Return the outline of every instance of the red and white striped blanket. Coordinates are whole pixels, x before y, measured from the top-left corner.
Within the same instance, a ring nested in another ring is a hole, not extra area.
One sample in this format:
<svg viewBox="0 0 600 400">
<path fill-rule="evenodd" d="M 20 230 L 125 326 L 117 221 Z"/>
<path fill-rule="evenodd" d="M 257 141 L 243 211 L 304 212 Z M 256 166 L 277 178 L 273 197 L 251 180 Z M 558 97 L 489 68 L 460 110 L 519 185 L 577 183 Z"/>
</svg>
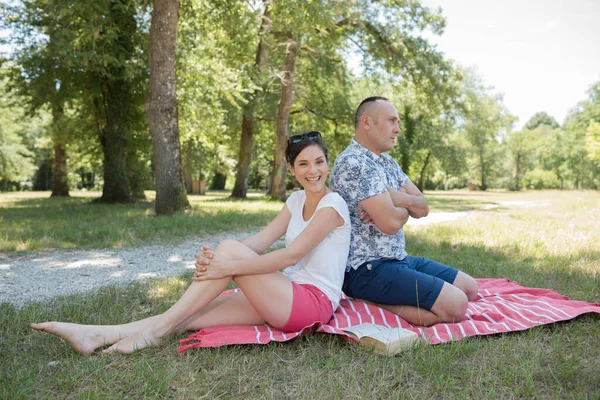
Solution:
<svg viewBox="0 0 600 400">
<path fill-rule="evenodd" d="M 484 335 L 524 330 L 540 325 L 569 320 L 585 313 L 600 313 L 600 304 L 571 300 L 549 289 L 524 287 L 507 279 L 477 279 L 480 288 L 478 299 L 469 303 L 466 318 L 457 323 L 446 323 L 425 327 L 411 325 L 396 315 L 381 308 L 358 301 L 343 299 L 329 322 L 325 325 L 317 324 L 304 328 L 301 332 L 285 333 L 268 325 L 254 326 L 220 326 L 201 329 L 180 342 L 179 354 L 191 348 L 215 347 L 234 344 L 265 344 L 272 341 L 281 342 L 287 341 L 308 332 L 318 332 L 343 335 L 350 339 L 341 329 L 363 323 L 372 323 L 388 327 L 402 327 L 417 333 L 422 341 L 431 344 L 436 344 L 462 339 L 469 336 Z"/>
</svg>

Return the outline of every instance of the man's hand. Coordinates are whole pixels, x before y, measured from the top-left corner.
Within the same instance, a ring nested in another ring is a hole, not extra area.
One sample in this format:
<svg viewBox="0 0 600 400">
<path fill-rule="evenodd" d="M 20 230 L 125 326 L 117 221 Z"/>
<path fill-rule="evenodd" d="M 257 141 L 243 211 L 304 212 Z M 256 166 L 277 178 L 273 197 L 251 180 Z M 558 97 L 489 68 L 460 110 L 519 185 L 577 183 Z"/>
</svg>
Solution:
<svg viewBox="0 0 600 400">
<path fill-rule="evenodd" d="M 392 199 L 394 206 L 404 208 L 408 210 L 410 216 L 414 218 L 419 218 L 427 216 L 429 212 L 427 201 L 417 187 L 414 184 L 410 183 L 407 185 L 401 186 L 399 191 L 394 189 L 388 185 L 385 185 Z"/>
<path fill-rule="evenodd" d="M 369 224 L 373 223 L 373 220 L 371 216 L 366 212 L 362 206 L 360 206 L 360 215 L 359 217 L 362 222 L 366 224 Z"/>
</svg>

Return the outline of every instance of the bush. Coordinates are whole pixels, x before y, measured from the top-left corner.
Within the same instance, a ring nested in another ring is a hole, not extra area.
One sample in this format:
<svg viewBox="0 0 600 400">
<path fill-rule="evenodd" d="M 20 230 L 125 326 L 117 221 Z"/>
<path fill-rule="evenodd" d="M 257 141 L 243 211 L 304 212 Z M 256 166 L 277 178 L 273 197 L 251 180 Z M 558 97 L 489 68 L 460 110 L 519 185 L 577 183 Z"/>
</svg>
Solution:
<svg viewBox="0 0 600 400">
<path fill-rule="evenodd" d="M 522 179 L 522 184 L 524 188 L 531 189 L 541 190 L 542 189 L 554 189 L 559 188 L 559 180 L 554 172 L 540 169 L 535 169 L 525 173 Z"/>
</svg>

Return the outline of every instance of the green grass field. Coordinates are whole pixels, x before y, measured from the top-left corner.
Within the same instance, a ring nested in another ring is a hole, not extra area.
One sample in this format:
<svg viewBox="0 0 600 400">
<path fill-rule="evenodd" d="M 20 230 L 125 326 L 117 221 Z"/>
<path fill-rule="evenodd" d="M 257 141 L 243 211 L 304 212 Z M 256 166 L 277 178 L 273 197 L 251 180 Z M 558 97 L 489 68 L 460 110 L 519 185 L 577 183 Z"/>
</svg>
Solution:
<svg viewBox="0 0 600 400">
<path fill-rule="evenodd" d="M 381 398 L 553 398 L 600 399 L 600 317 L 590 314 L 569 322 L 543 326 L 522 332 L 473 338 L 437 346 L 420 345 L 394 357 L 382 357 L 330 335 L 316 334 L 287 343 L 262 346 L 237 346 L 189 351 L 182 356 L 177 356 L 177 338 L 157 348 L 146 349 L 130 356 L 79 356 L 57 338 L 28 329 L 30 321 L 57 320 L 95 324 L 120 324 L 167 310 L 187 286 L 189 274 L 176 278 L 135 284 L 125 287 L 106 287 L 94 293 L 60 298 L 45 304 L 33 302 L 19 310 L 5 303 L 0 305 L 0 398 L 321 398 L 330 399 Z M 596 192 L 426 192 L 432 211 L 469 211 L 461 220 L 406 228 L 408 253 L 435 259 L 456 267 L 476 277 L 505 277 L 527 286 L 550 288 L 573 299 L 600 303 L 600 194 Z M 119 206 L 88 205 L 88 195 L 65 200 L 41 198 L 39 194 L 29 194 L 24 198 L 9 194 L 0 195 L 0 251 L 11 257 L 33 250 L 140 245 L 148 242 L 177 243 L 190 235 L 257 228 L 272 218 L 282 205 L 257 197 L 245 202 L 226 200 L 224 192 L 192 198 L 193 210 L 173 218 L 153 217 L 150 204 Z"/>
<path fill-rule="evenodd" d="M 153 204 L 149 201 L 123 205 L 92 204 L 91 200 L 101 196 L 96 192 L 74 192 L 70 198 L 50 198 L 48 192 L 0 193 L 0 253 L 19 253 L 44 250 L 78 248 L 96 248 L 138 246 L 158 243 L 177 243 L 188 236 L 210 234 L 227 231 L 247 231 L 259 229 L 273 219 L 282 207 L 282 203 L 269 200 L 261 194 L 251 193 L 248 199 L 243 201 L 229 199 L 227 192 L 211 192 L 205 196 L 189 196 L 192 208 L 184 213 L 169 217 L 154 215 Z M 153 200 L 154 192 L 147 192 L 148 200 Z"/>
</svg>

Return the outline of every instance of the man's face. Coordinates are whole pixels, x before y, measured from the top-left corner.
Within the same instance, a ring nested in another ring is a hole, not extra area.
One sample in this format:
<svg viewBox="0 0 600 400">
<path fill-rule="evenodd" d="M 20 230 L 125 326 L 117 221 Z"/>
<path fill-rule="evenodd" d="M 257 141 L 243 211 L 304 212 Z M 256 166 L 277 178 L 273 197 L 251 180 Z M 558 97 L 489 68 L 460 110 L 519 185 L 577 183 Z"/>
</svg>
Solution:
<svg viewBox="0 0 600 400">
<path fill-rule="evenodd" d="M 369 113 L 371 117 L 372 123 L 370 124 L 369 135 L 370 140 L 373 146 L 378 153 L 386 152 L 392 149 L 396 142 L 396 136 L 400 133 L 399 118 L 397 111 L 393 105 L 387 101 L 377 100 L 373 106 L 372 112 Z"/>
</svg>

